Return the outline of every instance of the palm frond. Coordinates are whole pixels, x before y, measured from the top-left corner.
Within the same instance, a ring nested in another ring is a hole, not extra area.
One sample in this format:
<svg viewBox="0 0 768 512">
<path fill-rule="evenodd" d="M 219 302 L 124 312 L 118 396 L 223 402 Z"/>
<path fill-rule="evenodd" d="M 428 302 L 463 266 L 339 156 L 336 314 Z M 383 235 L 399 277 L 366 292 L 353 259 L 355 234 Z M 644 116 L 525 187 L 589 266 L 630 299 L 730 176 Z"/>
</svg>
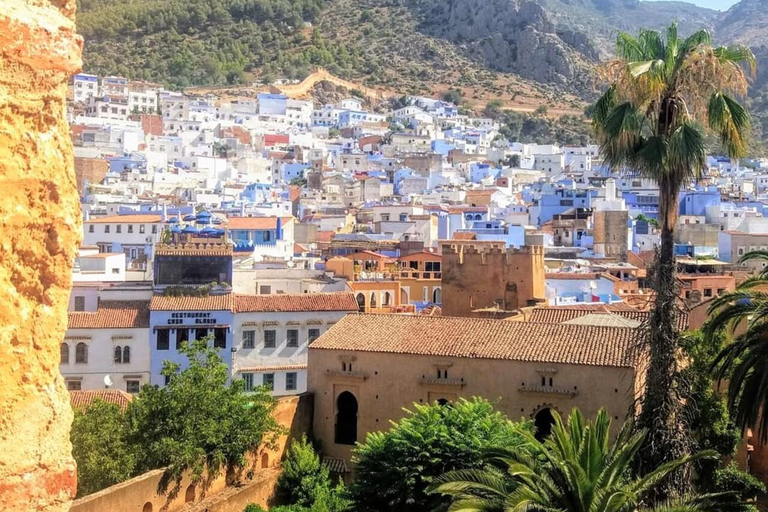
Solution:
<svg viewBox="0 0 768 512">
<path fill-rule="evenodd" d="M 721 142 L 731 157 L 740 157 L 746 155 L 747 145 L 745 138 L 750 128 L 750 117 L 746 109 L 734 99 L 721 91 L 716 91 L 710 98 L 707 113 L 710 129 L 717 133 Z"/>
</svg>

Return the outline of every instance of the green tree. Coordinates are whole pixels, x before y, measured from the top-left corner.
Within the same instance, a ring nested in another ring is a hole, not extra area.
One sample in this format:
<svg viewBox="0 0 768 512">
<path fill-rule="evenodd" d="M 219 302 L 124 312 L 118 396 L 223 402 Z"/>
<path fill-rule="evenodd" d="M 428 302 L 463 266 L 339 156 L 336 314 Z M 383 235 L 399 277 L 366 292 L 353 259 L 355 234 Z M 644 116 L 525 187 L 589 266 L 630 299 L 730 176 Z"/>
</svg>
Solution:
<svg viewBox="0 0 768 512">
<path fill-rule="evenodd" d="M 166 387 L 144 386 L 127 411 L 130 424 L 130 441 L 140 448 L 139 467 L 142 471 L 168 466 L 167 479 L 177 480 L 184 470 L 190 469 L 194 481 L 200 480 L 208 469 L 212 474 L 223 467 L 242 465 L 248 452 L 264 442 L 269 443 L 280 428 L 271 414 L 276 403 L 266 390 L 258 389 L 252 393 L 243 393 L 243 380 L 237 379 L 227 384 L 229 378 L 227 366 L 219 354 L 219 350 L 212 347 L 212 336 L 182 346 L 179 351 L 188 358 L 188 367 L 180 372 L 180 365 L 165 361 L 161 373 L 169 381 Z"/>
<path fill-rule="evenodd" d="M 709 33 L 703 29 L 682 40 L 678 37 L 676 23 L 667 28 L 665 39 L 658 31 L 642 30 L 636 38 L 623 32 L 617 36 L 617 58 L 605 68 L 610 87 L 595 105 L 593 122 L 604 161 L 614 169 L 630 168 L 657 182 L 660 193 L 661 244 L 654 271 L 654 302 L 648 338 L 649 363 L 638 426 L 648 429 L 643 457 L 638 460 L 640 474 L 647 474 L 666 461 L 673 460 L 688 452 L 685 426 L 679 412 L 680 398 L 677 385 L 679 336 L 676 327 L 676 306 L 674 238 L 680 188 L 705 166 L 707 152 L 703 121 L 718 135 L 731 156 L 744 155 L 749 122 L 747 111 L 728 93 L 746 94 L 747 80 L 741 64 L 745 62 L 754 67 L 755 59 L 748 47 L 738 46 L 712 48 Z M 690 485 L 690 475 L 683 471 L 674 473 L 659 489 L 659 498 L 686 491 Z"/>
<path fill-rule="evenodd" d="M 631 477 L 631 465 L 639 455 L 646 433 L 642 431 L 632 434 L 633 427 L 630 421 L 626 422 L 614 442 L 610 442 L 610 418 L 604 410 L 600 410 L 594 423 L 586 422 L 578 410 L 574 409 L 565 425 L 557 413 L 550 437 L 543 442 L 538 441 L 530 432 L 526 432 L 527 449 L 502 449 L 489 451 L 485 456 L 490 468 L 457 470 L 441 476 L 430 486 L 430 491 L 446 494 L 455 498 L 449 510 L 466 512 L 523 510 L 541 512 L 602 512 L 643 511 L 696 512 L 706 510 L 717 510 L 714 497 L 702 496 L 679 500 L 667 507 L 644 508 L 643 504 L 649 493 L 662 478 L 678 468 L 705 457 L 715 456 L 716 452 L 703 452 L 671 461 L 656 468 L 643 477 Z"/>
<path fill-rule="evenodd" d="M 427 495 L 426 489 L 436 477 L 452 470 L 481 468 L 484 464 L 482 456 L 485 450 L 496 447 L 506 447 L 513 449 L 524 443 L 523 433 L 533 431 L 530 423 L 516 424 L 494 409 L 493 404 L 482 398 L 462 399 L 452 404 L 413 405 L 413 411 L 406 410 L 408 416 L 392 424 L 390 431 L 369 433 L 364 443 L 355 448 L 353 460 L 357 467 L 357 477 L 350 488 L 357 512 L 393 511 L 409 512 L 446 510 L 449 501 L 439 495 Z"/>
<path fill-rule="evenodd" d="M 280 502 L 311 508 L 315 510 L 322 509 L 331 512 L 340 512 L 348 509 L 351 503 L 343 497 L 343 489 L 333 485 L 330 476 L 329 469 L 323 464 L 311 443 L 307 439 L 305 435 L 300 440 L 296 440 L 291 443 L 287 456 L 281 465 L 282 470 L 277 485 L 277 495 Z"/>
<path fill-rule="evenodd" d="M 733 342 L 725 346 L 714 361 L 713 366 L 718 379 L 728 379 L 728 406 L 732 413 L 735 424 L 743 430 L 755 426 L 762 441 L 768 440 L 768 419 L 763 411 L 768 403 L 768 391 L 764 384 L 768 378 L 768 337 L 768 291 L 768 265 L 756 275 L 742 282 L 735 291 L 723 294 L 713 300 L 709 309 L 710 318 L 704 329 L 705 334 L 711 339 L 726 331 L 733 337 Z M 740 263 L 753 262 L 768 262 L 768 251 L 752 251 L 741 257 Z"/>
<path fill-rule="evenodd" d="M 73 456 L 77 462 L 78 484 L 77 497 L 87 495 L 128 479 L 135 475 L 136 461 L 136 452 L 127 440 L 128 429 L 125 416 L 118 405 L 96 399 L 86 410 L 76 411 L 70 435 L 73 448 Z"/>
<path fill-rule="evenodd" d="M 495 120 L 502 116 L 502 104 L 500 100 L 492 100 L 487 103 L 483 111 L 484 116 Z"/>
<path fill-rule="evenodd" d="M 462 101 L 462 94 L 460 90 L 456 89 L 450 89 L 442 95 L 442 99 L 447 102 L 451 103 L 458 106 Z"/>
</svg>

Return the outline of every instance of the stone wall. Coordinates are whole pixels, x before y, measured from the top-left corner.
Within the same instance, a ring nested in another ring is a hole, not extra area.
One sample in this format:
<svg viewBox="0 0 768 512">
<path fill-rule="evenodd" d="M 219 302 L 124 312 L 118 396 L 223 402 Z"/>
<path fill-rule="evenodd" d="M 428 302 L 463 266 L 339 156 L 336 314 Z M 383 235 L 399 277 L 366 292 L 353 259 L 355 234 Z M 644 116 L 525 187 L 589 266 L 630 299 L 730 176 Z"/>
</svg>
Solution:
<svg viewBox="0 0 768 512">
<path fill-rule="evenodd" d="M 80 70 L 82 39 L 74 33 L 75 0 L 3 0 L 0 10 L 0 191 L 0 290 L 3 306 L 0 310 L 0 485 L 0 510 L 18 512 L 36 511 L 61 512 L 68 510 L 76 487 L 75 465 L 71 455 L 69 432 L 72 416 L 68 395 L 58 370 L 59 346 L 66 329 L 66 313 L 73 263 L 80 240 L 80 212 L 76 193 L 71 142 L 65 116 L 65 101 L 68 76 Z"/>
<path fill-rule="evenodd" d="M 96 184 L 100 184 L 110 169 L 108 160 L 99 158 L 75 157 L 74 162 L 77 186 L 77 190 L 79 194 L 84 195 L 85 191 L 86 183 L 91 185 Z"/>
<path fill-rule="evenodd" d="M 239 512 L 245 506 L 238 508 L 241 501 L 260 503 L 265 506 L 272 496 L 279 472 L 279 463 L 282 459 L 289 441 L 304 434 L 311 436 L 313 409 L 313 395 L 280 397 L 273 415 L 280 425 L 288 430 L 288 434 L 280 437 L 272 447 L 261 447 L 249 456 L 247 466 L 239 475 L 239 483 L 235 486 L 236 479 L 224 470 L 207 481 L 196 484 L 192 482 L 188 473 L 184 474 L 175 495 L 167 491 L 159 492 L 164 470 L 154 470 L 75 501 L 70 512 L 173 512 L 184 508 L 185 512 L 196 510 Z M 238 504 L 230 506 L 230 502 Z"/>
</svg>

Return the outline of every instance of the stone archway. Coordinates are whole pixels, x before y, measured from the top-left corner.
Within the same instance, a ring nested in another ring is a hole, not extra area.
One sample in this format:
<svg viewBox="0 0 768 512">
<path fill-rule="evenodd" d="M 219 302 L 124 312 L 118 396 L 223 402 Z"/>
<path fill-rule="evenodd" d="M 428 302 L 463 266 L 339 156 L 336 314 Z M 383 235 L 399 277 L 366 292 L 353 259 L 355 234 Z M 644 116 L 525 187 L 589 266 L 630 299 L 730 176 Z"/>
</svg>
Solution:
<svg viewBox="0 0 768 512">
<path fill-rule="evenodd" d="M 357 441 L 358 401 L 354 394 L 348 391 L 344 391 L 338 397 L 336 401 L 335 443 L 339 444 L 352 445 Z"/>
<path fill-rule="evenodd" d="M 196 489 L 194 484 L 190 484 L 187 488 L 185 492 L 185 497 L 184 501 L 185 503 L 189 503 L 194 502 L 195 498 L 195 493 Z"/>
<path fill-rule="evenodd" d="M 365 312 L 365 306 L 366 302 L 365 295 L 362 293 L 358 293 L 356 296 L 358 307 L 359 312 Z"/>
<path fill-rule="evenodd" d="M 263 453 L 261 457 L 261 468 L 264 469 L 269 467 L 269 457 L 268 453 Z"/>
<path fill-rule="evenodd" d="M 552 427 L 555 422 L 551 407 L 544 407 L 539 409 L 534 416 L 535 436 L 537 440 L 542 441 L 548 438 L 551 434 Z"/>
</svg>

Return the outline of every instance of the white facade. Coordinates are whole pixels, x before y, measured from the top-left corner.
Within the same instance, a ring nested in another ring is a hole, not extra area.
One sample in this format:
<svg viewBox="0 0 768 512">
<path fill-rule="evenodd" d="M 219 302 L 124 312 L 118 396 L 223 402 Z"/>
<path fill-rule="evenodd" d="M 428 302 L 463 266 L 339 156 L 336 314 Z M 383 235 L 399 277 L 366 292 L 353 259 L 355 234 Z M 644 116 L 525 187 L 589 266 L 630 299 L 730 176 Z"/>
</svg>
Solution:
<svg viewBox="0 0 768 512">
<path fill-rule="evenodd" d="M 99 96 L 100 92 L 98 77 L 95 75 L 81 73 L 73 76 L 73 98 L 75 102 L 85 103 L 88 97 L 95 96 Z"/>
</svg>

